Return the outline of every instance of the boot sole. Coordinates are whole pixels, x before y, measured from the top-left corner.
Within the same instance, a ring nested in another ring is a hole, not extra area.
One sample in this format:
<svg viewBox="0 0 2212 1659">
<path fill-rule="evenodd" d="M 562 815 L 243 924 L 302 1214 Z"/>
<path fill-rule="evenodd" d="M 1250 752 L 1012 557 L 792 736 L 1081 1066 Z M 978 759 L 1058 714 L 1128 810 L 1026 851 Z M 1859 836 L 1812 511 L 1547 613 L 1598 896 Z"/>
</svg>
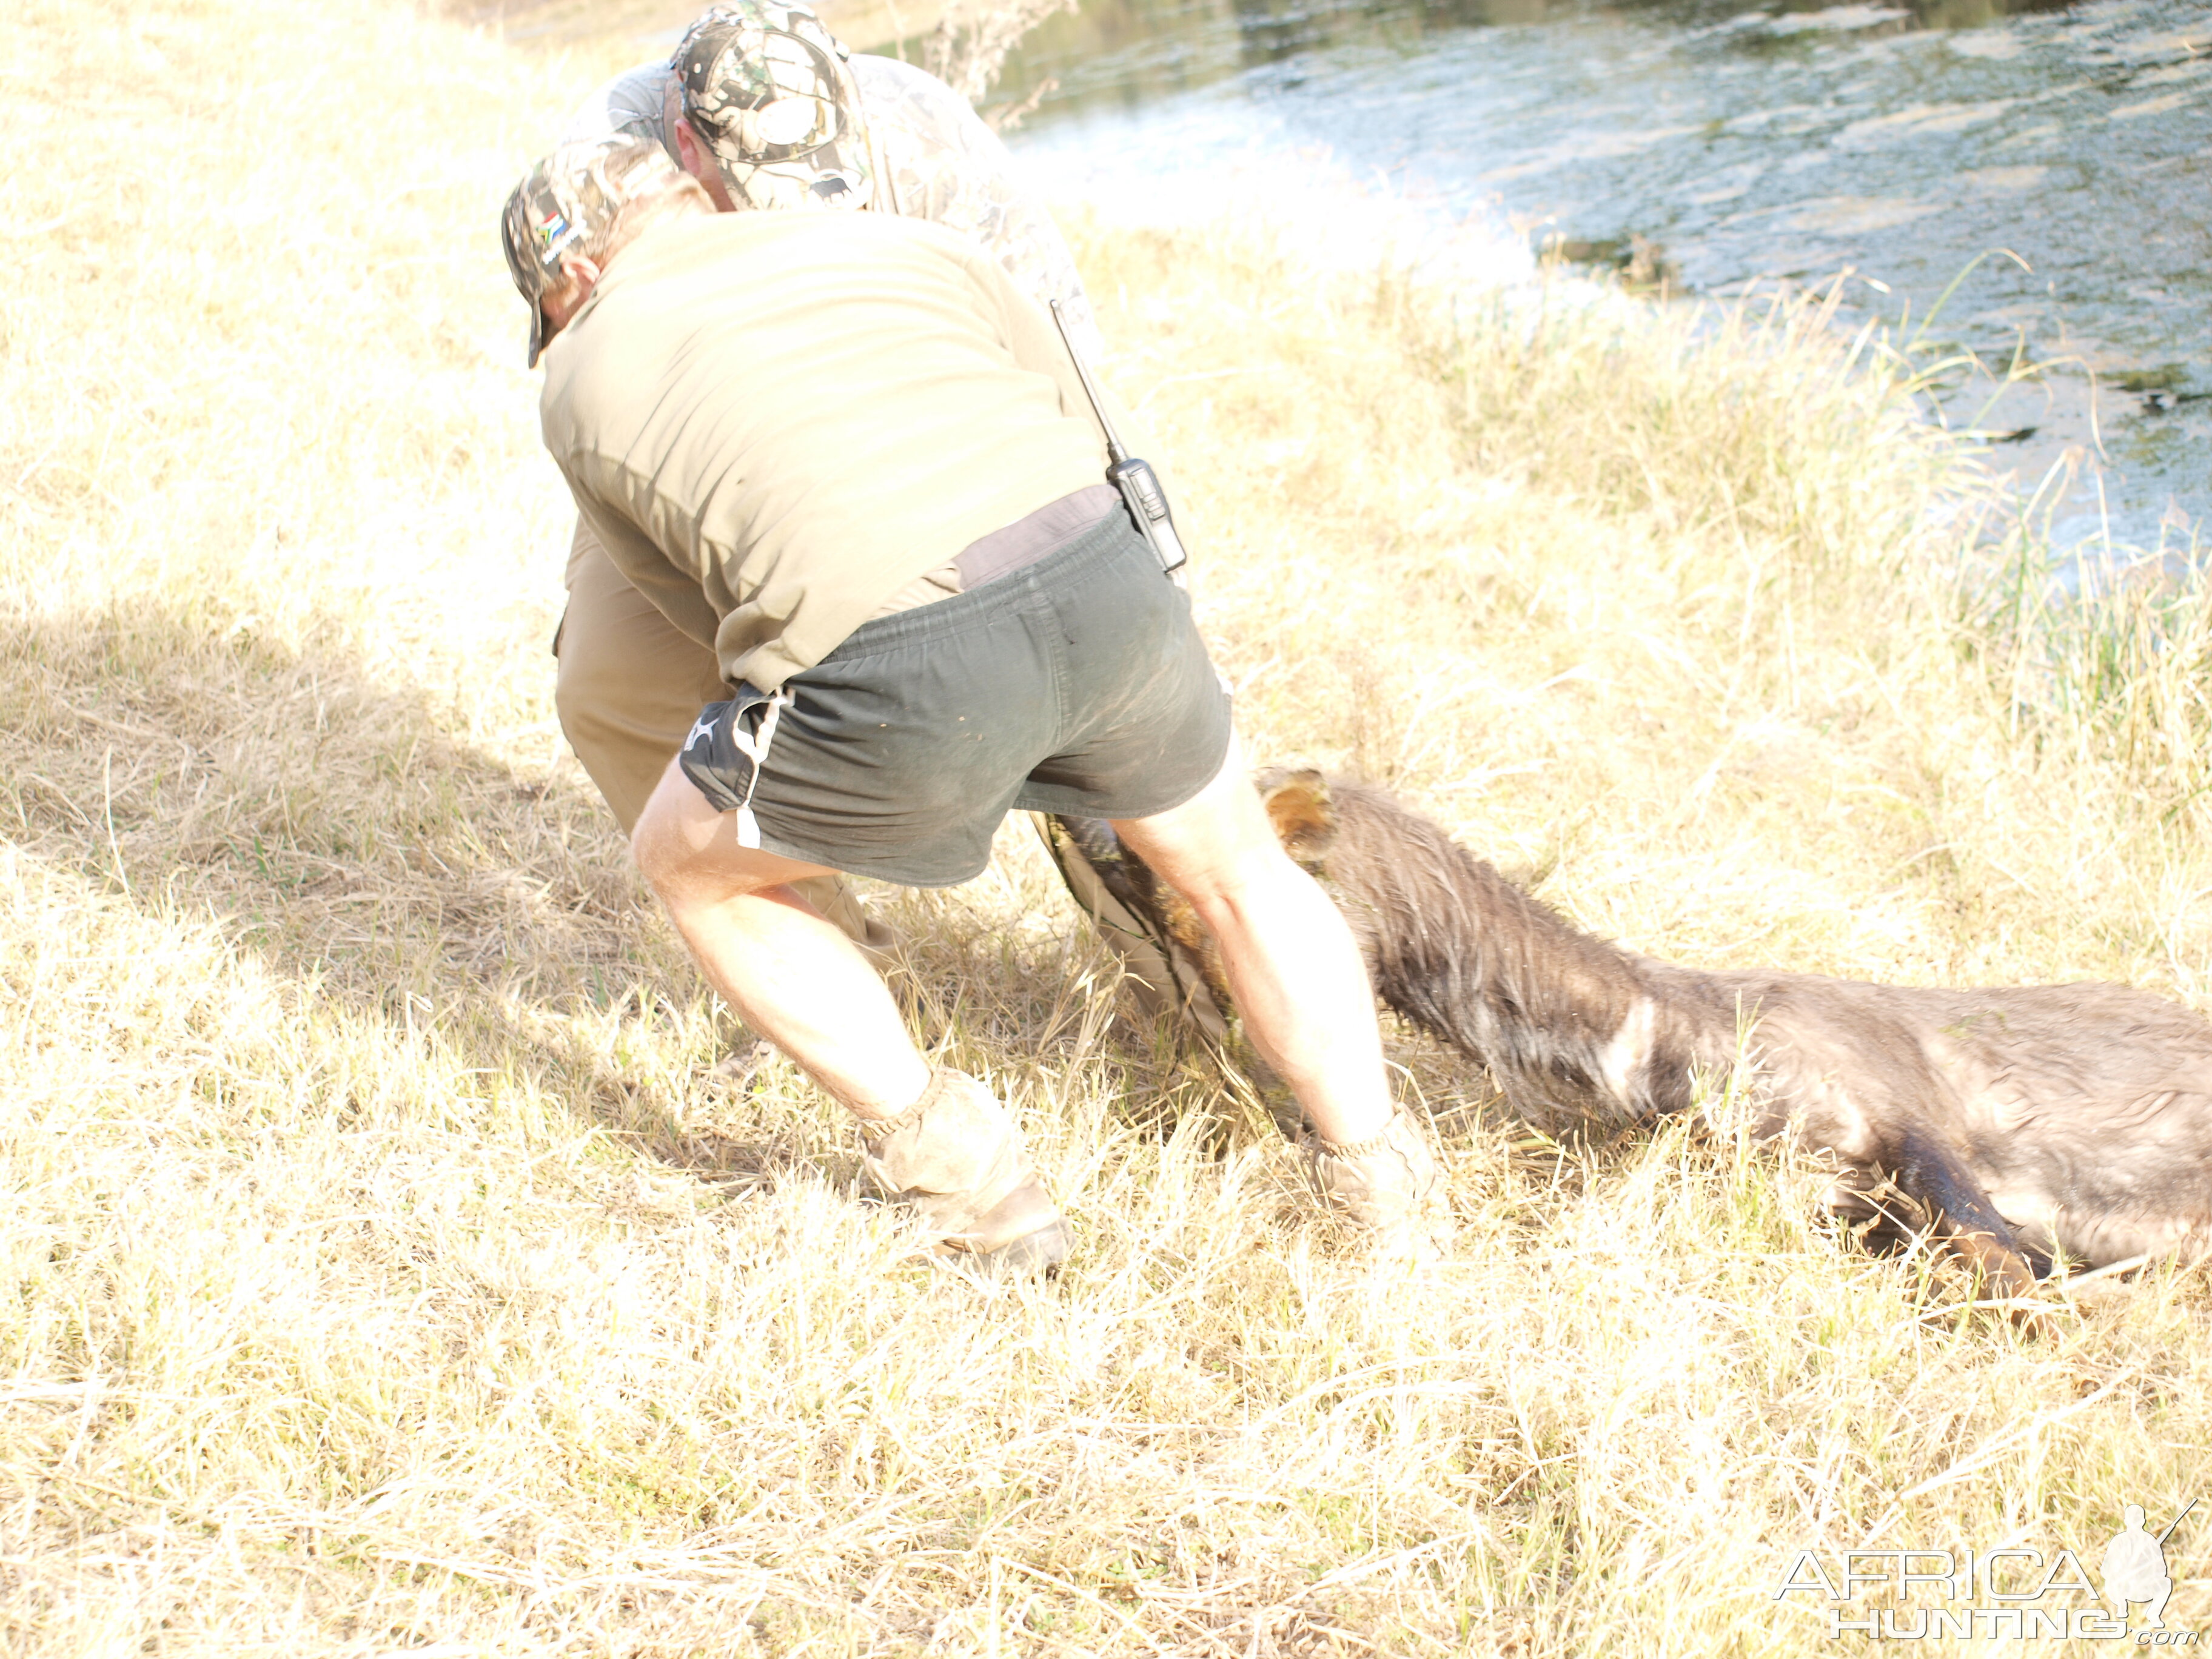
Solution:
<svg viewBox="0 0 2212 1659">
<path fill-rule="evenodd" d="M 933 1254 L 940 1262 L 993 1281 L 1054 1275 L 1070 1253 L 1073 1238 L 1064 1220 L 1056 1218 L 1033 1231 L 988 1251 L 975 1250 L 948 1243 L 939 1245 Z"/>
<path fill-rule="evenodd" d="M 1029 1275 L 1053 1273 L 1066 1261 L 1072 1249 L 1072 1236 L 1064 1220 L 1057 1220 L 981 1256 L 979 1261 L 988 1263 L 994 1273 Z"/>
</svg>

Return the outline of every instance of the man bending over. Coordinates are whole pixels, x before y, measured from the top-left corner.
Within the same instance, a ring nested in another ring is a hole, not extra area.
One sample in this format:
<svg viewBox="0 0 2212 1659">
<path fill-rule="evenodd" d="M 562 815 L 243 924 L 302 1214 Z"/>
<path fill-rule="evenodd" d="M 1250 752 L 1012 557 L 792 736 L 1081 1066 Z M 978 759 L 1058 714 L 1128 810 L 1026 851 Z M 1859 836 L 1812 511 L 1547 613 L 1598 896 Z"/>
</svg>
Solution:
<svg viewBox="0 0 2212 1659">
<path fill-rule="evenodd" d="M 1122 842 L 1182 894 L 1214 936 L 1250 1038 L 1302 1103 L 1318 1183 L 1394 1254 L 1433 1251 L 1438 1180 L 1424 1134 L 1389 1099 L 1365 970 L 1334 906 L 1279 848 L 1235 750 L 1227 697 L 1175 586 L 1103 481 L 1104 443 L 1048 317 L 975 244 L 929 222 L 874 214 L 720 214 L 655 144 L 626 137 L 556 149 L 509 198 L 503 236 L 545 365 L 544 440 L 609 557 L 678 631 L 714 651 L 728 696 L 707 705 L 648 799 L 632 836 L 636 860 L 718 994 L 860 1119 L 872 1176 L 918 1212 L 938 1245 L 1027 1267 L 1060 1261 L 1067 1233 L 1006 1111 L 976 1079 L 927 1063 L 869 962 L 793 884 L 841 872 L 917 886 L 951 885 L 980 873 L 1002 816 L 1013 808 L 1111 820 Z"/>
</svg>

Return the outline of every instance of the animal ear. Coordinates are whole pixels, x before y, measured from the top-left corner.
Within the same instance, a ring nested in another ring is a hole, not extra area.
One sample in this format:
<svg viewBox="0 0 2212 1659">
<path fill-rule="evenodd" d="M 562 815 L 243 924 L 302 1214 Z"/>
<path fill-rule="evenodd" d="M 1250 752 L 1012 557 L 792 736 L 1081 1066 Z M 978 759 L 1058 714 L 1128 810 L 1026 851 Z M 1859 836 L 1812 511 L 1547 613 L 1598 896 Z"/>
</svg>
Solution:
<svg viewBox="0 0 2212 1659">
<path fill-rule="evenodd" d="M 1289 854 L 1303 866 L 1316 870 L 1322 865 L 1337 836 L 1338 820 L 1328 783 L 1320 772 L 1310 769 L 1268 769 L 1255 780 L 1273 826 Z"/>
</svg>

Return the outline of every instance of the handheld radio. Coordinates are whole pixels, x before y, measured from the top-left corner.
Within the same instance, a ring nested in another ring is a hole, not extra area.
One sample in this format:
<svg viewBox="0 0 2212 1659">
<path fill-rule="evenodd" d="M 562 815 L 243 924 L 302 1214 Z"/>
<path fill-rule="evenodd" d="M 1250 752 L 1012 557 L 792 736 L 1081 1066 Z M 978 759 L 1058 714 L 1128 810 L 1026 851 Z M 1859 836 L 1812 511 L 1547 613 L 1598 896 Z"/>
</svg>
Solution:
<svg viewBox="0 0 2212 1659">
<path fill-rule="evenodd" d="M 1146 461 L 1129 455 L 1110 421 L 1091 374 L 1068 330 L 1060 300 L 1048 301 L 1053 318 L 1107 441 L 1109 463 L 1105 480 L 1122 495 L 1136 526 L 1150 544 L 1165 573 L 1172 573 L 1183 567 L 1188 556 L 1176 532 L 1167 499 L 1155 471 Z"/>
</svg>

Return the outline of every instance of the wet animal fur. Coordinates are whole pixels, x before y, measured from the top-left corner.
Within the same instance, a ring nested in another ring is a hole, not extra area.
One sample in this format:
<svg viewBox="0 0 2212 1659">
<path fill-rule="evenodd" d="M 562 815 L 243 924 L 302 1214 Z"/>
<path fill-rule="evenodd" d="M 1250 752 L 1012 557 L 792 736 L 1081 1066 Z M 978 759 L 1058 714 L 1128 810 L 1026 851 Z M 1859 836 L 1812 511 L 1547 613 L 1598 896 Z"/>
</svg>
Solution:
<svg viewBox="0 0 2212 1659">
<path fill-rule="evenodd" d="M 1291 854 L 1324 878 L 1359 939 L 1382 1000 L 1397 1013 L 1487 1066 L 1510 1105 L 1537 1118 L 1561 1111 L 1638 1121 L 1685 1109 L 1748 1057 L 1755 1132 L 1832 1154 L 1843 1171 L 1830 1203 L 1846 1217 L 1897 1218 L 1896 1196 L 1907 1200 L 1908 1221 L 1948 1239 L 2002 1291 L 2017 1293 L 2056 1254 L 2092 1267 L 2144 1255 L 2201 1255 L 2212 1246 L 2212 1024 L 2170 1001 L 2112 983 L 1952 990 L 1904 988 L 1770 970 L 1703 971 L 1638 956 L 1577 929 L 1380 790 L 1307 772 L 1273 772 L 1258 780 L 1273 821 Z"/>
</svg>

